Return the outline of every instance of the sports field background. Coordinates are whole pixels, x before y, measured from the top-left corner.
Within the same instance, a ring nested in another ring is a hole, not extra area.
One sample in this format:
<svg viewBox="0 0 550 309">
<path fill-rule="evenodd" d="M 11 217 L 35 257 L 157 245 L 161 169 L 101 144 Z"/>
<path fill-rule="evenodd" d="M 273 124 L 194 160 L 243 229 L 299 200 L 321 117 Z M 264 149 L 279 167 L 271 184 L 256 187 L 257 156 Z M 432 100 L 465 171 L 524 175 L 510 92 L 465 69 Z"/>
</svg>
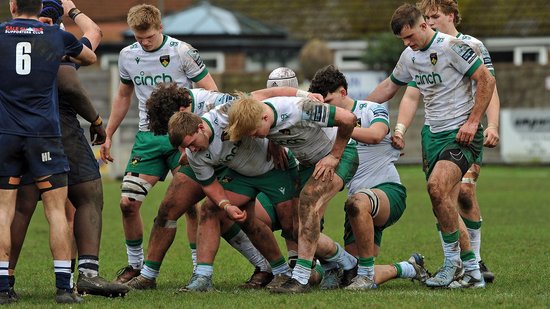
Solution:
<svg viewBox="0 0 550 309">
<path fill-rule="evenodd" d="M 111 299 L 95 296 L 85 296 L 85 304 L 74 306 L 81 308 L 263 308 L 269 306 L 276 308 L 477 308 L 501 307 L 520 308 L 550 307 L 550 222 L 550 167 L 515 167 L 487 166 L 482 169 L 478 185 L 478 196 L 484 221 L 482 227 L 482 258 L 497 277 L 485 290 L 432 290 L 405 280 L 396 280 L 382 286 L 377 290 L 364 292 L 332 291 L 317 291 L 304 295 L 272 295 L 264 291 L 241 290 L 236 287 L 245 281 L 253 271 L 253 267 L 223 241 L 214 266 L 214 283 L 219 292 L 207 293 L 179 294 L 175 291 L 187 282 L 192 272 L 190 253 L 185 235 L 184 219 L 179 221 L 177 237 L 162 266 L 157 289 L 148 291 L 132 291 L 124 299 Z M 419 252 L 426 256 L 426 264 L 431 272 L 441 266 L 443 258 L 422 171 L 419 166 L 398 166 L 402 181 L 408 190 L 407 209 L 399 222 L 384 232 L 381 252 L 375 263 L 380 264 L 404 260 L 413 252 Z M 32 221 L 16 273 L 16 290 L 22 298 L 14 307 L 60 307 L 54 301 L 55 288 L 52 261 L 48 245 L 48 226 L 40 206 Z M 100 258 L 100 272 L 106 279 L 113 279 L 117 270 L 127 264 L 119 205 L 119 181 L 105 181 L 104 186 L 105 199 L 102 243 Z M 346 193 L 340 193 L 331 203 L 325 217 L 325 233 L 342 244 L 343 203 Z M 168 183 L 161 183 L 153 189 L 142 207 L 145 229 L 145 245 L 159 204 Z"/>
</svg>

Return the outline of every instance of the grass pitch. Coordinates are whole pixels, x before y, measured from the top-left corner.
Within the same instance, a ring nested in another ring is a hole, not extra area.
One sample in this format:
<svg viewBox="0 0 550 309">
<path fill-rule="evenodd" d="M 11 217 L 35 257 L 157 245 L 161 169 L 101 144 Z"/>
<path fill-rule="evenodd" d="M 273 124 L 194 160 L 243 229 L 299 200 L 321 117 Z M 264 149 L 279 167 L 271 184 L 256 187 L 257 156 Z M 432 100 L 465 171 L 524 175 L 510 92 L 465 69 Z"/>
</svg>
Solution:
<svg viewBox="0 0 550 309">
<path fill-rule="evenodd" d="M 248 278 L 254 269 L 239 254 L 223 242 L 217 256 L 214 273 L 214 283 L 218 292 L 182 294 L 175 291 L 190 279 L 192 269 L 190 253 L 185 236 L 184 220 L 179 220 L 177 237 L 162 266 L 157 289 L 149 291 L 132 291 L 123 299 L 109 299 L 97 296 L 86 296 L 81 308 L 259 308 L 357 308 L 361 307 L 392 308 L 469 308 L 502 307 L 521 308 L 550 307 L 549 277 L 550 235 L 550 167 L 502 167 L 486 166 L 482 170 L 478 185 L 478 198 L 483 216 L 481 257 L 496 276 L 495 282 L 483 290 L 431 290 L 406 280 L 395 280 L 383 285 L 377 290 L 365 292 L 333 291 L 317 291 L 303 295 L 273 295 L 264 291 L 240 290 L 236 287 Z M 408 190 L 407 209 L 398 223 L 385 231 L 380 254 L 375 264 L 391 263 L 406 259 L 413 251 L 425 254 L 427 266 L 432 272 L 441 266 L 443 258 L 423 175 L 419 166 L 398 166 L 403 181 Z M 52 260 L 48 245 L 48 227 L 40 206 L 31 223 L 16 274 L 16 289 L 22 298 L 14 307 L 59 307 L 54 301 L 55 290 Z M 127 264 L 119 205 L 119 181 L 104 181 L 105 200 L 102 243 L 100 257 L 100 272 L 103 277 L 113 279 L 117 270 Z M 331 203 L 325 216 L 325 233 L 342 244 L 343 203 L 346 193 L 340 193 Z M 142 207 L 145 229 L 145 245 L 157 209 L 168 184 L 162 182 L 154 188 Z"/>
</svg>

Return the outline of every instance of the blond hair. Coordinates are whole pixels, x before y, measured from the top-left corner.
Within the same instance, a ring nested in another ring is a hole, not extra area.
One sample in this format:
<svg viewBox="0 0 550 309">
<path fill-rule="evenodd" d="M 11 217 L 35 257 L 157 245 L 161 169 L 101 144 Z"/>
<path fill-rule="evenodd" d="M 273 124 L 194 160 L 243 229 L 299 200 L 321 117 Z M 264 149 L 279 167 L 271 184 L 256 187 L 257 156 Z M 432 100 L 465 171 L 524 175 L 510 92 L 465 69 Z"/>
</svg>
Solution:
<svg viewBox="0 0 550 309">
<path fill-rule="evenodd" d="M 461 21 L 460 13 L 458 8 L 458 4 L 456 0 L 423 0 L 419 2 L 418 1 L 417 6 L 425 16 L 427 13 L 434 11 L 441 11 L 445 15 L 450 15 L 452 12 L 454 15 L 453 22 L 455 26 L 459 25 Z"/>
<path fill-rule="evenodd" d="M 159 9 L 152 5 L 146 4 L 141 4 L 132 7 L 129 11 L 127 17 L 127 22 L 130 28 L 135 31 L 146 31 L 152 28 L 156 30 L 160 29 L 161 25 L 161 14 Z"/>
<path fill-rule="evenodd" d="M 264 103 L 254 99 L 249 94 L 237 93 L 238 98 L 232 103 L 228 113 L 229 123 L 227 131 L 231 141 L 238 141 L 244 136 L 250 135 L 251 132 L 257 129 L 261 126 L 262 117 L 264 109 Z"/>
<path fill-rule="evenodd" d="M 197 115 L 192 113 L 186 112 L 176 112 L 170 118 L 168 124 L 168 133 L 170 142 L 172 146 L 177 147 L 181 146 L 185 137 L 192 135 L 198 132 L 198 126 L 202 123 L 202 119 Z"/>
</svg>

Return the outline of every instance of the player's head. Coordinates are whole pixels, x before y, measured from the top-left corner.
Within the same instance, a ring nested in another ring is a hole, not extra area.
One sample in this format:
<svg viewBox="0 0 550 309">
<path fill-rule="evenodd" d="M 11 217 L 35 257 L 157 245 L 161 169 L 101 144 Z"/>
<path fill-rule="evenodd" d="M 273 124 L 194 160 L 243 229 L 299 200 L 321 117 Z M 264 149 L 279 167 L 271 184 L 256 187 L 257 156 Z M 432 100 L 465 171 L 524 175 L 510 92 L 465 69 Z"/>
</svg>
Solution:
<svg viewBox="0 0 550 309">
<path fill-rule="evenodd" d="M 21 15 L 38 16 L 42 7 L 42 0 L 10 0 L 10 11 L 12 16 L 16 17 Z"/>
<path fill-rule="evenodd" d="M 395 35 L 401 38 L 404 44 L 414 50 L 419 50 L 428 44 L 433 35 L 433 30 L 427 25 L 421 12 L 416 6 L 408 3 L 406 3 L 397 8 L 392 17 L 390 25 L 392 30 Z"/>
<path fill-rule="evenodd" d="M 325 103 L 339 103 L 337 102 L 331 102 L 334 100 L 341 100 L 347 96 L 347 92 L 348 84 L 346 79 L 343 73 L 338 70 L 334 65 L 328 65 L 323 68 L 319 69 L 315 74 L 312 80 L 308 91 L 314 93 L 318 93 L 322 95 L 325 99 Z"/>
<path fill-rule="evenodd" d="M 158 8 L 154 6 L 146 4 L 141 4 L 130 8 L 127 17 L 127 22 L 129 26 L 134 33 L 135 38 L 145 51 L 151 51 L 157 49 L 162 43 L 163 38 L 162 31 L 161 14 Z"/>
<path fill-rule="evenodd" d="M 456 31 L 456 26 L 460 23 L 461 19 L 460 13 L 458 8 L 458 4 L 456 0 L 421 0 L 417 5 L 429 26 L 444 33 L 450 33 Z"/>
<path fill-rule="evenodd" d="M 264 103 L 254 99 L 250 95 L 242 93 L 237 93 L 238 98 L 232 103 L 228 113 L 229 120 L 228 133 L 231 141 L 237 141 L 246 136 L 265 137 L 269 131 L 271 124 L 266 125 L 265 120 Z"/>
<path fill-rule="evenodd" d="M 185 137 L 195 134 L 199 129 L 198 125 L 202 123 L 202 119 L 197 115 L 189 112 L 184 112 L 180 111 L 173 114 L 170 118 L 168 122 L 168 133 L 171 144 L 175 147 L 181 146 Z"/>
<path fill-rule="evenodd" d="M 167 124 L 170 118 L 175 112 L 182 111 L 189 107 L 191 105 L 192 99 L 189 90 L 186 88 L 178 86 L 176 83 L 159 83 L 146 101 L 147 112 L 149 121 L 149 129 L 156 135 L 163 135 L 167 134 L 168 130 Z"/>
<path fill-rule="evenodd" d="M 290 87 L 297 88 L 299 87 L 298 80 L 294 71 L 289 68 L 285 67 L 280 67 L 270 72 L 267 82 L 267 88 L 276 87 Z"/>
<path fill-rule="evenodd" d="M 60 0 L 42 0 L 43 7 L 38 16 L 40 21 L 45 23 L 52 24 L 61 24 L 62 18 L 64 11 L 62 4 Z"/>
</svg>

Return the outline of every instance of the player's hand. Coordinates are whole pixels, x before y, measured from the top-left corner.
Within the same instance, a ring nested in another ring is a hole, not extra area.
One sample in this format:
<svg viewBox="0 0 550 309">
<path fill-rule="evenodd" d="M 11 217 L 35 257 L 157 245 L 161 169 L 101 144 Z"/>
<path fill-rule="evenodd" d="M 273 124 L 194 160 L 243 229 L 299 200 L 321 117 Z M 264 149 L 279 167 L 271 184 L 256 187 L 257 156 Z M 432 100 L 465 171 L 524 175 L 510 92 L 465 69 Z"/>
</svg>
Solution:
<svg viewBox="0 0 550 309">
<path fill-rule="evenodd" d="M 324 98 L 321 94 L 317 93 L 312 93 L 308 94 L 307 98 L 308 98 L 312 100 L 320 102 L 324 102 Z"/>
<path fill-rule="evenodd" d="M 396 149 L 401 150 L 405 148 L 405 143 L 404 138 L 399 132 L 395 132 L 394 135 L 391 136 L 392 146 Z"/>
<path fill-rule="evenodd" d="M 485 138 L 484 145 L 485 147 L 492 148 L 496 147 L 499 142 L 499 135 L 498 128 L 497 128 L 493 126 L 489 126 L 484 132 L 484 140 Z"/>
<path fill-rule="evenodd" d="M 71 9 L 76 7 L 73 1 L 69 0 L 61 0 L 64 11 L 64 16 L 68 16 L 68 13 Z"/>
<path fill-rule="evenodd" d="M 96 126 L 96 125 L 91 124 L 89 129 L 90 135 L 90 139 L 92 143 L 92 145 L 100 145 L 104 143 L 106 139 L 106 134 L 105 129 L 104 129 L 102 124 Z"/>
<path fill-rule="evenodd" d="M 281 146 L 272 142 L 273 141 L 269 141 L 268 143 L 267 156 L 266 160 L 268 161 L 272 159 L 275 166 L 275 168 L 279 169 L 284 170 L 288 169 L 288 155 L 284 147 Z"/>
<path fill-rule="evenodd" d="M 110 138 L 106 138 L 105 142 L 101 145 L 100 154 L 102 161 L 106 164 L 110 163 L 108 162 L 113 162 L 114 160 L 111 156 L 110 152 L 111 146 L 111 140 Z"/>
<path fill-rule="evenodd" d="M 238 223 L 242 223 L 246 220 L 247 214 L 245 210 L 242 210 L 238 207 L 233 205 L 229 205 L 224 208 L 227 215 L 230 219 Z"/>
<path fill-rule="evenodd" d="M 340 160 L 331 154 L 329 154 L 318 162 L 315 166 L 315 169 L 313 173 L 313 176 L 315 180 L 321 179 L 323 181 L 328 180 L 332 181 L 334 176 L 335 170 L 338 165 Z"/>
<path fill-rule="evenodd" d="M 477 132 L 479 124 L 467 121 L 459 128 L 459 130 L 456 136 L 456 141 L 460 144 L 464 146 L 466 146 L 470 144 L 473 140 L 476 132 Z"/>
</svg>

